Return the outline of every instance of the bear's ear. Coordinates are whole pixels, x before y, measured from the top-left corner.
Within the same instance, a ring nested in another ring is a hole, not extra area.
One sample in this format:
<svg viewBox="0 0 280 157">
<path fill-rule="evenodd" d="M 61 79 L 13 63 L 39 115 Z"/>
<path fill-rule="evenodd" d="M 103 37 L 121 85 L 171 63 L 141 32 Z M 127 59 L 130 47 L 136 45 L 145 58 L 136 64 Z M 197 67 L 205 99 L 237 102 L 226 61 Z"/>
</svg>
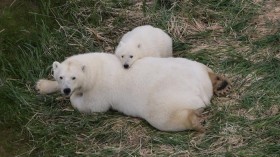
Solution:
<svg viewBox="0 0 280 157">
<path fill-rule="evenodd" d="M 56 61 L 54 62 L 53 63 L 53 70 L 57 69 L 60 65 L 60 63 Z"/>
<path fill-rule="evenodd" d="M 85 65 L 83 65 L 81 69 L 82 69 L 83 72 L 85 72 Z"/>
</svg>

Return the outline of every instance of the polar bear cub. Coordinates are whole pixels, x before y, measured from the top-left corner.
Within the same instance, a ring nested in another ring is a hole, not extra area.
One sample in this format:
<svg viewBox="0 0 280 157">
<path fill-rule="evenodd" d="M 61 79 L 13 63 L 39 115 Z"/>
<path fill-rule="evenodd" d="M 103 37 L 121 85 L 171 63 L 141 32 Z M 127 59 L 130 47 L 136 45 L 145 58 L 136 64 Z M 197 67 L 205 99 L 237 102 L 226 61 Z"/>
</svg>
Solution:
<svg viewBox="0 0 280 157">
<path fill-rule="evenodd" d="M 82 112 L 88 113 L 95 112 L 103 112 L 107 111 L 111 108 L 130 116 L 139 117 L 144 119 L 157 129 L 165 131 L 179 131 L 189 129 L 202 130 L 203 128 L 200 123 L 200 115 L 201 109 L 210 104 L 210 100 L 213 94 L 213 81 L 216 76 L 211 70 L 201 63 L 181 58 L 161 58 L 147 57 L 137 61 L 128 72 L 124 69 L 115 55 L 103 53 L 90 53 L 71 56 L 61 63 L 57 62 L 53 62 L 53 68 L 55 81 L 46 80 L 42 79 L 38 81 L 36 87 L 40 93 L 48 94 L 59 90 L 66 95 L 69 95 L 72 106 Z"/>
<path fill-rule="evenodd" d="M 143 25 L 145 26 L 140 26 L 135 28 L 131 31 L 126 33 L 121 39 L 115 51 L 116 56 L 117 55 L 121 62 L 124 68 L 126 69 L 130 68 L 135 61 L 144 57 L 150 56 L 157 57 L 172 57 L 172 40 L 169 35 L 162 30 L 149 25 Z"/>
</svg>

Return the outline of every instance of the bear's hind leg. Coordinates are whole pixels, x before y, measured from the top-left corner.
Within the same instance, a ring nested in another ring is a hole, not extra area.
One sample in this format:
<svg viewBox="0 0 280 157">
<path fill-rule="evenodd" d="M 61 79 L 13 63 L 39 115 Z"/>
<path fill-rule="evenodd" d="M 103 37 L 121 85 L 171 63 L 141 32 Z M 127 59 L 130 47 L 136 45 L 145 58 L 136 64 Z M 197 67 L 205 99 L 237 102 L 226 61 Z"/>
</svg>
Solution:
<svg viewBox="0 0 280 157">
<path fill-rule="evenodd" d="M 53 93 L 59 91 L 59 86 L 57 81 L 45 80 L 46 79 L 41 79 L 37 81 L 35 88 L 40 94 L 48 94 Z"/>
<path fill-rule="evenodd" d="M 205 127 L 203 127 L 201 123 L 205 120 L 204 119 L 202 115 L 202 113 L 204 109 L 205 108 L 198 108 L 200 109 L 193 110 L 189 116 L 188 118 L 189 118 L 191 122 L 194 129 L 195 130 L 201 132 L 205 132 Z"/>
<path fill-rule="evenodd" d="M 174 111 L 172 115 L 170 117 L 169 122 L 168 120 L 169 125 L 172 125 L 174 130 L 173 131 L 190 129 L 191 130 L 195 130 L 200 132 L 204 132 L 205 130 L 201 123 L 204 119 L 203 118 L 201 115 L 203 110 L 203 108 L 200 108 L 195 110 L 193 109 L 186 109 Z"/>
<path fill-rule="evenodd" d="M 231 86 L 230 82 L 225 78 L 214 73 L 210 72 L 208 72 L 209 77 L 211 80 L 213 87 L 213 91 L 215 95 L 220 96 L 224 96 L 228 94 L 230 92 Z"/>
</svg>

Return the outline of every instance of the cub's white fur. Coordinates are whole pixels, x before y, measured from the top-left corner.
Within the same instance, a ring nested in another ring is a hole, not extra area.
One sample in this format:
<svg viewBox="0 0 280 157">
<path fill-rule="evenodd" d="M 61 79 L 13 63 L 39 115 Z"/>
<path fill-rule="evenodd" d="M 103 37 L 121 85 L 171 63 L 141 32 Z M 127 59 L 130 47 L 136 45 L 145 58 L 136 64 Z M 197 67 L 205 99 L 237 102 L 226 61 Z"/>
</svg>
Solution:
<svg viewBox="0 0 280 157">
<path fill-rule="evenodd" d="M 213 89 L 211 81 L 208 74 L 209 69 L 204 65 L 200 63 L 186 59 L 180 58 L 159 58 L 147 57 L 135 62 L 134 66 L 128 71 L 124 69 L 115 55 L 103 53 L 90 53 L 72 56 L 61 63 L 57 62 L 53 62 L 54 77 L 58 83 L 52 82 L 53 90 L 48 89 L 47 91 L 53 91 L 56 89 L 60 89 L 66 94 L 71 95 L 70 99 L 73 106 L 82 112 L 105 112 L 111 108 L 131 116 L 140 117 L 146 120 L 153 126 L 160 130 L 169 131 L 178 131 L 188 129 L 200 129 L 196 110 L 204 107 L 210 104 L 210 100 L 213 94 Z M 51 83 L 46 80 L 39 80 L 37 84 L 37 89 L 41 92 L 46 93 L 45 86 L 39 86 L 43 83 Z M 66 93 L 64 89 L 68 89 Z M 54 87 L 55 83 L 58 86 Z"/>
<path fill-rule="evenodd" d="M 162 30 L 149 25 L 144 25 L 146 26 L 140 26 L 135 28 L 131 31 L 126 33 L 121 39 L 119 44 L 116 49 L 115 53 L 118 57 L 125 68 L 129 68 L 135 61 L 144 57 L 150 56 L 155 57 L 171 57 L 172 55 L 172 40 L 167 33 L 166 33 Z"/>
</svg>

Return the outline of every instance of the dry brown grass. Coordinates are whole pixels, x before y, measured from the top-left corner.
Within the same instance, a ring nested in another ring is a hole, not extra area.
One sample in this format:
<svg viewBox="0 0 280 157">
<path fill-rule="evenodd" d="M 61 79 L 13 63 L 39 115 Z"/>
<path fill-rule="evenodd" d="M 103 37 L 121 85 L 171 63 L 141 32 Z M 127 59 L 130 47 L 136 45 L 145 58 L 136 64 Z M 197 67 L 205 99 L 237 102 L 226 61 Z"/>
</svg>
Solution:
<svg viewBox="0 0 280 157">
<path fill-rule="evenodd" d="M 258 39 L 268 35 L 274 34 L 278 31 L 279 31 L 280 15 L 280 1 L 270 0 L 255 0 L 255 3 L 262 6 L 259 15 L 253 19 L 252 24 L 255 28 L 255 33 L 252 33 L 252 38 L 254 39 Z"/>
</svg>

